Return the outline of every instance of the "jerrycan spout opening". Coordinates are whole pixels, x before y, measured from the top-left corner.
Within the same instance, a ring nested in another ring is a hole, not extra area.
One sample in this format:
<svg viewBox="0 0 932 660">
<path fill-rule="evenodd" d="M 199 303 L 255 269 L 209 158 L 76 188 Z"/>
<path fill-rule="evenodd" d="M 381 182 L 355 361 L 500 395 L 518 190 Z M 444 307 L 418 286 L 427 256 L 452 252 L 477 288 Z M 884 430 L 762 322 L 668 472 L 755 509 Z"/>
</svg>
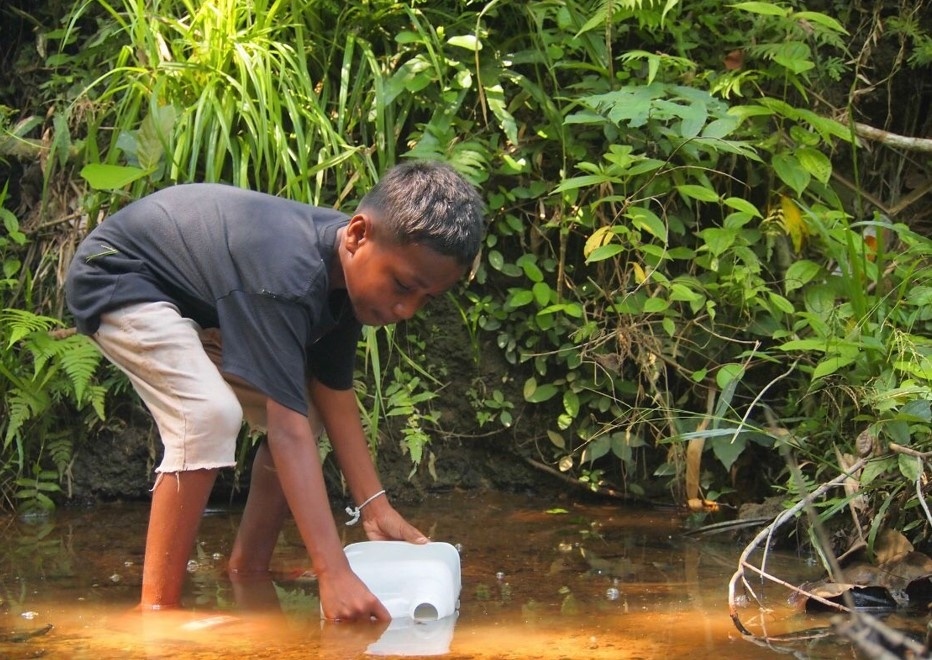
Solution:
<svg viewBox="0 0 932 660">
<path fill-rule="evenodd" d="M 430 603 L 425 602 L 416 605 L 412 612 L 412 620 L 420 622 L 435 621 L 439 619 L 439 613 L 437 607 Z"/>
</svg>

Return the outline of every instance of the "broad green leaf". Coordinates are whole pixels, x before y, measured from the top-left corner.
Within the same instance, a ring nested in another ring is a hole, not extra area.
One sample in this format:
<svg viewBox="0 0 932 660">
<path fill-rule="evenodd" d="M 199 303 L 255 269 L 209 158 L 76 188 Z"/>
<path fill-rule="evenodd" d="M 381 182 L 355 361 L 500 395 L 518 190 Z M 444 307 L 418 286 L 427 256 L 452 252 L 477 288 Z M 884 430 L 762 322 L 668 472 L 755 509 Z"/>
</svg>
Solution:
<svg viewBox="0 0 932 660">
<path fill-rule="evenodd" d="M 544 282 L 535 282 L 532 287 L 532 293 L 536 302 L 537 302 L 538 306 L 543 307 L 547 305 L 550 301 L 552 291 L 549 285 Z"/>
<path fill-rule="evenodd" d="M 643 311 L 646 313 L 657 313 L 662 312 L 669 308 L 670 302 L 665 299 L 652 297 L 647 299 L 644 304 Z"/>
<path fill-rule="evenodd" d="M 768 293 L 768 298 L 773 306 L 780 311 L 786 314 L 790 314 L 794 313 L 795 309 L 792 303 L 784 297 L 772 291 Z"/>
<path fill-rule="evenodd" d="M 808 45 L 804 43 L 796 41 L 789 41 L 772 46 L 774 49 L 773 60 L 777 63 L 796 74 L 801 74 L 814 68 L 815 66 L 811 59 L 811 51 Z"/>
<path fill-rule="evenodd" d="M 795 152 L 800 164 L 813 176 L 822 183 L 827 183 L 831 176 L 832 168 L 831 161 L 825 154 L 818 150 L 811 147 L 800 147 Z"/>
<path fill-rule="evenodd" d="M 792 340 L 784 343 L 778 347 L 779 350 L 788 351 L 792 351 L 796 350 L 803 351 L 818 351 L 823 352 L 828 349 L 826 339 L 804 339 Z"/>
<path fill-rule="evenodd" d="M 692 138 L 698 136 L 708 118 L 708 110 L 705 104 L 698 102 L 694 102 L 684 107 L 681 113 L 682 118 L 681 127 L 681 136 L 685 138 Z"/>
<path fill-rule="evenodd" d="M 747 213 L 754 217 L 762 218 L 763 216 L 754 204 L 742 198 L 736 197 L 728 197 L 723 200 L 723 203 L 727 206 L 741 212 Z"/>
<path fill-rule="evenodd" d="M 556 313 L 563 313 L 574 318 L 582 318 L 583 314 L 582 308 L 578 303 L 572 302 L 565 302 L 546 306 L 538 312 L 538 316 L 543 316 Z"/>
<path fill-rule="evenodd" d="M 720 198 L 715 191 L 705 187 L 693 184 L 682 184 L 675 187 L 682 195 L 704 202 L 718 202 Z"/>
<path fill-rule="evenodd" d="M 809 23 L 821 25 L 841 34 L 848 34 L 847 30 L 834 18 L 826 14 L 813 11 L 800 11 L 792 15 L 792 18 L 800 22 L 805 21 Z"/>
<path fill-rule="evenodd" d="M 92 188 L 99 190 L 119 190 L 131 183 L 147 175 L 147 171 L 136 167 L 104 164 L 87 164 L 79 173 Z"/>
<path fill-rule="evenodd" d="M 528 402 L 535 403 L 540 403 L 548 400 L 557 394 L 558 390 L 553 384 L 547 383 L 542 385 L 538 385 L 535 378 L 531 377 L 525 382 L 524 389 L 524 397 Z"/>
<path fill-rule="evenodd" d="M 740 122 L 737 117 L 731 116 L 716 119 L 706 125 L 701 134 L 702 138 L 708 138 L 721 139 L 732 133 L 738 126 Z"/>
<path fill-rule="evenodd" d="M 715 256 L 721 255 L 733 245 L 737 236 L 737 232 L 733 230 L 716 227 L 711 227 L 701 231 L 700 235 L 705 242 L 705 244 L 711 254 Z"/>
<path fill-rule="evenodd" d="M 534 256 L 529 254 L 524 254 L 515 262 L 522 270 L 527 278 L 532 282 L 538 283 L 544 279 L 543 273 L 538 266 Z"/>
<path fill-rule="evenodd" d="M 469 50 L 473 52 L 480 51 L 483 47 L 482 42 L 473 35 L 460 35 L 449 38 L 447 42 L 448 44 Z"/>
<path fill-rule="evenodd" d="M 654 213 L 650 209 L 642 207 L 633 207 L 625 214 L 636 228 L 640 229 L 649 233 L 664 242 L 667 242 L 666 227 L 663 221 Z"/>
<path fill-rule="evenodd" d="M 746 372 L 743 365 L 735 363 L 727 363 L 718 368 L 715 376 L 718 387 L 722 390 L 724 390 L 735 382 L 741 380 Z"/>
<path fill-rule="evenodd" d="M 581 457 L 581 462 L 592 462 L 606 455 L 611 449 L 611 438 L 605 434 L 587 443 Z"/>
<path fill-rule="evenodd" d="M 898 454 L 898 467 L 901 474 L 907 480 L 912 483 L 916 482 L 921 474 L 922 468 L 921 460 L 916 457 L 903 454 Z"/>
<path fill-rule="evenodd" d="M 735 437 L 733 433 L 724 437 L 709 438 L 713 453 L 722 464 L 726 470 L 729 470 L 737 459 L 745 449 L 748 441 L 745 434 L 739 434 Z"/>
<path fill-rule="evenodd" d="M 508 305 L 513 308 L 517 308 L 529 304 L 535 299 L 532 291 L 527 289 L 515 289 L 508 299 Z"/>
<path fill-rule="evenodd" d="M 926 422 L 932 421 L 932 403 L 928 400 L 920 400 L 916 399 L 907 403 L 900 409 L 900 414 L 911 417 Z"/>
<path fill-rule="evenodd" d="M 144 118 L 138 132 L 136 157 L 141 168 L 148 170 L 154 170 L 160 163 L 165 151 L 165 147 L 169 145 L 176 117 L 175 106 L 167 105 L 158 107 Z"/>
<path fill-rule="evenodd" d="M 601 246 L 595 249 L 591 252 L 586 260 L 587 263 L 598 262 L 612 257 L 622 252 L 624 248 L 617 243 L 612 243 L 610 244 Z"/>
<path fill-rule="evenodd" d="M 811 177 L 809 172 L 802 166 L 794 155 L 786 153 L 778 153 L 773 156 L 771 164 L 779 178 L 797 194 L 797 196 L 802 196 L 803 192 L 808 185 Z"/>
<path fill-rule="evenodd" d="M 856 356 L 846 356 L 834 355 L 821 361 L 813 370 L 812 379 L 814 381 L 832 374 L 855 361 Z"/>
<path fill-rule="evenodd" d="M 565 440 L 563 436 L 551 430 L 547 430 L 547 435 L 553 445 L 561 449 L 565 449 Z"/>
<path fill-rule="evenodd" d="M 878 477 L 893 469 L 897 459 L 893 457 L 884 458 L 870 461 L 864 468 L 860 476 L 860 483 L 862 487 L 868 485 Z"/>
<path fill-rule="evenodd" d="M 563 396 L 563 401 L 564 409 L 568 415 L 574 418 L 579 414 L 579 397 L 573 390 L 567 390 Z"/>
<path fill-rule="evenodd" d="M 789 16 L 790 10 L 779 6 L 771 2 L 755 2 L 742 2 L 730 5 L 733 8 L 757 14 L 775 16 Z"/>
<path fill-rule="evenodd" d="M 784 277 L 784 281 L 785 293 L 789 293 L 806 285 L 821 273 L 821 266 L 813 261 L 803 259 L 795 262 L 788 268 Z"/>
<path fill-rule="evenodd" d="M 670 291 L 670 300 L 675 301 L 698 302 L 702 302 L 705 300 L 705 296 L 680 282 L 675 282 L 671 284 Z"/>
<path fill-rule="evenodd" d="M 630 463 L 632 459 L 632 446 L 626 441 L 625 434 L 621 433 L 613 433 L 611 436 L 611 449 L 613 454 L 618 458 L 625 463 Z"/>
</svg>

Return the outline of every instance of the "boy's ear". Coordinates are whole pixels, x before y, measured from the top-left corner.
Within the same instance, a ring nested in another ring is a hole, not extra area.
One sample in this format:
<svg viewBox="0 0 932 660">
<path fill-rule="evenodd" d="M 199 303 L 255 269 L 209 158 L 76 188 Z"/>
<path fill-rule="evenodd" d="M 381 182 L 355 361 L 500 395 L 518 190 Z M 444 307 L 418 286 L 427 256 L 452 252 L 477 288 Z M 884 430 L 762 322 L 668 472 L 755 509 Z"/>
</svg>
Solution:
<svg viewBox="0 0 932 660">
<path fill-rule="evenodd" d="M 348 252 L 353 253 L 364 243 L 372 240 L 372 224 L 370 219 L 366 214 L 358 213 L 351 217 L 344 231 L 344 244 Z"/>
</svg>

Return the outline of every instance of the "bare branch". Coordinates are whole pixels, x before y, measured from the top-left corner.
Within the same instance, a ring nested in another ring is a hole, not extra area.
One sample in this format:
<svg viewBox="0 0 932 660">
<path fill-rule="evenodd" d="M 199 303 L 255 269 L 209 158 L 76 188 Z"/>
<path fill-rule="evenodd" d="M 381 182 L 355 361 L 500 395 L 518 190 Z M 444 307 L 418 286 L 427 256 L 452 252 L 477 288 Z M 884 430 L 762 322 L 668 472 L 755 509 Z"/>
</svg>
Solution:
<svg viewBox="0 0 932 660">
<path fill-rule="evenodd" d="M 932 153 L 932 139 L 904 136 L 892 133 L 865 124 L 854 122 L 855 132 L 861 137 L 887 145 L 911 151 L 917 151 L 927 153 Z"/>
</svg>

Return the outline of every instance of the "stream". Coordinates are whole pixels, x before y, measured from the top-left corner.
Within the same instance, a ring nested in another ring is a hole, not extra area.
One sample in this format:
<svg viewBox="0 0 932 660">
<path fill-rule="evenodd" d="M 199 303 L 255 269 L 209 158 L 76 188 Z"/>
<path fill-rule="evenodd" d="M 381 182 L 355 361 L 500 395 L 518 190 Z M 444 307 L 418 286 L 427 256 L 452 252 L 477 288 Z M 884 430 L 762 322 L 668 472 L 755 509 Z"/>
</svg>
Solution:
<svg viewBox="0 0 932 660">
<path fill-rule="evenodd" d="M 743 623 L 760 639 L 742 638 L 729 616 L 727 587 L 744 544 L 727 538 L 698 539 L 684 535 L 686 520 L 679 512 L 572 500 L 546 501 L 527 495 L 449 492 L 398 510 L 434 540 L 449 542 L 459 548 L 463 583 L 458 615 L 426 624 L 321 623 L 315 581 L 294 524 L 287 524 L 277 546 L 271 579 L 232 584 L 224 569 L 240 515 L 238 507 L 211 507 L 204 517 L 189 570 L 182 610 L 142 614 L 133 610 L 139 595 L 148 507 L 146 503 L 105 503 L 86 509 L 60 509 L 46 518 L 0 518 L 0 658 L 285 658 L 443 657 L 450 659 L 538 659 L 699 658 L 856 657 L 850 644 L 832 635 L 806 633 L 830 628 L 830 615 L 807 615 L 788 605 L 789 590 L 771 584 L 754 583 L 766 606 L 748 605 L 739 612 Z M 819 576 L 822 570 L 812 559 L 771 552 L 767 569 L 793 585 Z M 361 528 L 341 526 L 345 544 L 365 540 Z"/>
</svg>

